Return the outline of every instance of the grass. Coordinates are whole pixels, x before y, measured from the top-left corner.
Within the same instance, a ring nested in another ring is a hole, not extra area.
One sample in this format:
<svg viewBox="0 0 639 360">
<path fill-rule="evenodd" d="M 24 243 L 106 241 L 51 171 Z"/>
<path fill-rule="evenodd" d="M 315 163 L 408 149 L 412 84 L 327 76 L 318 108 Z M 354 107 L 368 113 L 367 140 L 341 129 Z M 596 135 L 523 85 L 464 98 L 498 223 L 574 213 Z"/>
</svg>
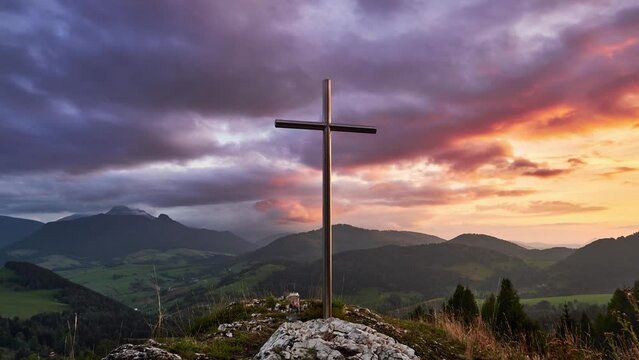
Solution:
<svg viewBox="0 0 639 360">
<path fill-rule="evenodd" d="M 167 344 L 167 350 L 179 354 L 185 359 L 195 359 L 198 353 L 205 354 L 212 359 L 250 359 L 270 337 L 270 332 L 264 332 L 256 334 L 244 333 L 239 332 L 232 338 L 217 338 L 214 340 L 203 338 L 188 336 L 190 337 L 182 337 L 164 340 Z"/>
<path fill-rule="evenodd" d="M 420 294 L 416 292 L 391 292 L 376 288 L 366 288 L 359 291 L 355 294 L 345 295 L 340 297 L 345 302 L 356 305 L 374 309 L 382 309 L 389 306 L 389 299 L 392 294 L 397 295 L 401 302 L 400 307 L 414 304 L 420 300 L 421 298 Z"/>
<path fill-rule="evenodd" d="M 606 305 L 610 301 L 612 294 L 582 294 L 578 295 L 556 296 L 521 299 L 521 303 L 525 305 L 534 305 L 539 303 L 543 301 L 546 301 L 553 305 L 558 306 L 565 304 L 565 303 L 576 302 L 595 305 Z"/>
<path fill-rule="evenodd" d="M 286 267 L 282 265 L 269 264 L 265 264 L 244 273 L 240 280 L 234 282 L 220 287 L 214 290 L 214 294 L 221 295 L 238 295 L 254 293 L 255 286 L 275 272 L 281 271 L 286 269 Z"/>
<path fill-rule="evenodd" d="M 464 263 L 462 264 L 457 264 L 453 266 L 448 268 L 448 269 L 456 272 L 462 276 L 471 280 L 478 281 L 484 280 L 491 276 L 494 272 L 493 270 L 483 265 L 474 263 Z"/>
<path fill-rule="evenodd" d="M 49 269 L 60 269 L 76 267 L 80 266 L 82 264 L 78 261 L 62 255 L 51 255 L 43 258 L 38 262 L 39 266 Z"/>
<path fill-rule="evenodd" d="M 203 261 L 216 258 L 217 257 L 233 257 L 229 255 L 221 253 L 199 250 L 179 248 L 163 251 L 152 249 L 147 249 L 129 254 L 122 261 L 129 264 L 138 264 L 143 263 L 154 264 L 177 265 L 189 265 L 194 262 Z"/>
<path fill-rule="evenodd" d="M 155 296 L 153 273 L 153 264 L 121 264 L 120 265 L 108 266 L 101 265 L 97 266 L 58 271 L 57 273 L 70 280 L 105 295 L 118 300 L 129 306 L 142 309 L 150 306 Z M 181 294 L 194 287 L 202 285 L 215 285 L 219 279 L 213 270 L 209 273 L 211 266 L 206 264 L 184 265 L 160 265 L 156 266 L 159 284 L 165 292 L 164 297 L 167 306 L 171 304 L 170 299 L 178 298 Z"/>
<path fill-rule="evenodd" d="M 0 285 L 0 316 L 7 317 L 17 317 L 22 319 L 26 319 L 40 313 L 53 312 L 62 312 L 70 309 L 69 305 L 58 302 L 55 297 L 57 290 L 35 290 L 19 291 L 8 288 L 4 286 Z"/>
<path fill-rule="evenodd" d="M 439 311 L 420 319 L 402 319 L 378 315 L 368 309 L 335 304 L 338 308 L 334 316 L 345 320 L 366 325 L 412 348 L 421 359 L 495 359 L 548 360 L 552 359 L 585 360 L 602 359 L 603 355 L 600 351 L 593 349 L 591 343 L 571 334 L 561 338 L 551 334 L 541 337 L 532 343 L 523 338 L 504 339 L 495 335 L 488 325 L 478 318 L 469 325 L 446 316 Z M 209 358 L 220 359 L 251 359 L 275 330 L 284 320 L 285 313 L 276 310 L 274 302 L 281 305 L 286 301 L 270 298 L 257 301 L 251 300 L 220 307 L 200 318 L 191 319 L 191 323 L 203 322 L 207 324 L 196 328 L 184 336 L 171 337 L 160 339 L 166 349 L 179 355 L 186 359 L 195 359 L 204 354 Z M 223 323 L 240 322 L 251 319 L 268 319 L 272 319 L 262 328 L 250 330 L 244 325 L 238 325 L 230 336 L 216 331 L 217 325 Z M 321 303 L 316 300 L 303 300 L 302 320 L 320 317 Z M 615 359 L 624 360 L 636 359 L 638 346 L 630 345 L 614 351 Z"/>
</svg>

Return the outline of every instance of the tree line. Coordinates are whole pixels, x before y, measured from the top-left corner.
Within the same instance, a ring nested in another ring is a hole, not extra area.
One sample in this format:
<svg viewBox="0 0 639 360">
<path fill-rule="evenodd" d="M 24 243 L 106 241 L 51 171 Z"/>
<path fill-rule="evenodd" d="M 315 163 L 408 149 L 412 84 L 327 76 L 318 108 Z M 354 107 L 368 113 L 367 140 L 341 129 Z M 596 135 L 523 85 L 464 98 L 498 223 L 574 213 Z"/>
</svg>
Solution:
<svg viewBox="0 0 639 360">
<path fill-rule="evenodd" d="M 639 349 L 639 280 L 631 287 L 618 289 L 614 292 L 604 311 L 591 320 L 585 310 L 577 313 L 570 310 L 568 304 L 564 304 L 559 315 L 550 331 L 543 331 L 538 323 L 530 318 L 521 303 L 518 293 L 509 279 L 503 279 L 500 284 L 500 289 L 497 295 L 492 294 L 479 306 L 472 291 L 467 287 L 459 284 L 450 298 L 446 299 L 442 309 L 444 314 L 469 326 L 474 326 L 481 322 L 489 327 L 499 339 L 510 341 L 523 341 L 532 347 L 543 348 L 550 338 L 575 341 L 600 351 L 606 355 L 614 355 L 621 347 Z M 409 316 L 414 319 L 422 319 L 432 315 L 419 304 Z"/>
</svg>

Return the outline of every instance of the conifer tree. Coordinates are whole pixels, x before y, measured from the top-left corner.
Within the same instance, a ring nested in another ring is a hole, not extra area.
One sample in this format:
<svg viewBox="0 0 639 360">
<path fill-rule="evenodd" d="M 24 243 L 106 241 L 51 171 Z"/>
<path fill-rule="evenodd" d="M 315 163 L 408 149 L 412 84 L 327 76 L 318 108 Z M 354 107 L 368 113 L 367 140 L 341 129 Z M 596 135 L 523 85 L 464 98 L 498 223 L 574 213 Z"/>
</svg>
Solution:
<svg viewBox="0 0 639 360">
<path fill-rule="evenodd" d="M 527 315 L 524 311 L 523 306 L 520 302 L 518 295 L 509 279 L 503 279 L 501 283 L 499 295 L 494 300 L 489 298 L 482 308 L 482 317 L 491 324 L 494 330 L 498 333 L 503 335 L 510 336 L 529 333 L 536 330 L 537 326 Z"/>
<path fill-rule="evenodd" d="M 458 284 L 451 298 L 448 299 L 444 305 L 444 311 L 461 320 L 468 324 L 469 324 L 479 315 L 479 310 L 472 291 L 468 288 Z"/>
<path fill-rule="evenodd" d="M 561 338 L 566 340 L 567 336 L 575 333 L 576 324 L 570 313 L 570 310 L 566 302 L 562 308 L 562 313 L 560 317 L 559 323 L 557 327 L 557 335 Z"/>
<path fill-rule="evenodd" d="M 495 315 L 496 305 L 496 298 L 494 294 L 491 294 L 486 300 L 482 306 L 481 311 L 481 317 L 483 321 L 489 323 L 489 324 L 493 324 Z"/>
</svg>

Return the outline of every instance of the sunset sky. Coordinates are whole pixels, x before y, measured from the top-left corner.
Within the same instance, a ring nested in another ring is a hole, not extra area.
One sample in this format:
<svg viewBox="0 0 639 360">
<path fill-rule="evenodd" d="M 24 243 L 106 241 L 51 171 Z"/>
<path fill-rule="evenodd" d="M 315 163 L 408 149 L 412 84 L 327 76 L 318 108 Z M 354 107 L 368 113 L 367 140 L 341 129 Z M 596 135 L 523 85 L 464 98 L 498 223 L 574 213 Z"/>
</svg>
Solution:
<svg viewBox="0 0 639 360">
<path fill-rule="evenodd" d="M 0 214 L 51 221 L 71 213 L 101 212 L 120 204 L 143 208 L 155 215 L 164 213 L 189 225 L 233 231 L 252 240 L 272 234 L 314 229 L 321 226 L 321 132 L 275 129 L 273 119 L 321 120 L 321 79 L 333 79 L 333 122 L 377 125 L 378 135 L 334 134 L 334 221 L 368 228 L 413 230 L 450 238 L 464 232 L 484 233 L 519 242 L 580 245 L 597 238 L 632 234 L 639 228 L 639 1 L 524 1 L 502 0 L 456 1 L 190 1 L 10 1 L 0 2 Z"/>
</svg>

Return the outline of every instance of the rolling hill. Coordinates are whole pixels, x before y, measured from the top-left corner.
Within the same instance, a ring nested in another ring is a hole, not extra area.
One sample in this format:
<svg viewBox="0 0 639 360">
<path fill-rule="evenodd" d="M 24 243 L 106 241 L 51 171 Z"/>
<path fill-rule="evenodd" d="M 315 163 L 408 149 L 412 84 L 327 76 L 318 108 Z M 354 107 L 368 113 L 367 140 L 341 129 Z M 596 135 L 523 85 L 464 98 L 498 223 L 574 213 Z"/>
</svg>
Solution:
<svg viewBox="0 0 639 360">
<path fill-rule="evenodd" d="M 0 216 L 0 248 L 8 245 L 20 240 L 25 237 L 33 233 L 45 224 L 38 221 L 31 220 L 11 217 L 7 216 Z"/>
<path fill-rule="evenodd" d="M 557 247 L 545 249 L 528 249 L 513 242 L 482 234 L 462 234 L 448 241 L 450 243 L 474 247 L 492 250 L 508 256 L 520 258 L 532 265 L 542 268 L 548 267 L 571 255 L 576 250 L 564 247 Z"/>
<path fill-rule="evenodd" d="M 466 246 L 482 248 L 492 250 L 513 257 L 518 257 L 526 253 L 527 249 L 510 241 L 504 240 L 491 236 L 483 234 L 470 234 L 462 234 L 450 240 L 449 243 L 464 245 Z"/>
<path fill-rule="evenodd" d="M 72 220 L 60 221 L 47 223 L 34 233 L 17 242 L 10 245 L 3 249 L 8 260 L 14 259 L 44 262 L 52 258 L 61 259 L 60 263 L 66 263 L 76 266 L 83 263 L 116 261 L 136 252 L 152 249 L 162 251 L 173 249 L 190 249 L 225 254 L 237 255 L 253 249 L 252 244 L 230 232 L 191 228 L 173 220 L 164 214 L 156 218 L 144 213 L 138 213 L 134 211 L 125 211 L 120 207 L 105 214 L 83 217 Z"/>
<path fill-rule="evenodd" d="M 425 298 L 434 298 L 449 294 L 458 283 L 467 284 L 480 291 L 493 291 L 500 277 L 507 276 L 520 285 L 527 283 L 541 276 L 540 271 L 530 266 L 520 259 L 508 256 L 492 250 L 445 242 L 441 243 L 413 246 L 388 246 L 370 249 L 348 251 L 335 255 L 333 259 L 334 267 L 335 291 L 344 295 L 355 295 L 370 289 L 380 289 L 386 292 L 414 292 Z M 278 292 L 287 289 L 296 289 L 306 293 L 315 293 L 320 284 L 322 267 L 319 260 L 313 263 L 293 265 L 285 270 L 274 274 L 264 281 L 260 286 Z"/>
<path fill-rule="evenodd" d="M 23 262 L 7 262 L 0 272 L 0 324 L 5 331 L 0 331 L 0 353 L 3 353 L 3 344 L 9 344 L 9 348 L 5 349 L 4 356 L 17 349 L 11 347 L 16 337 L 22 337 L 26 345 L 12 355 L 16 358 L 24 358 L 30 353 L 47 355 L 52 351 L 62 354 L 67 350 L 70 332 L 77 325 L 76 333 L 81 335 L 76 339 L 78 354 L 81 349 L 94 350 L 111 347 L 123 338 L 136 338 L 148 336 L 149 329 L 143 316 L 134 310 L 100 294 L 74 283 L 50 271 L 32 264 Z"/>
<path fill-rule="evenodd" d="M 639 232 L 627 236 L 623 236 L 616 239 L 611 238 L 597 240 L 577 250 L 572 254 L 549 269 L 548 281 L 541 286 L 544 292 L 555 294 L 574 293 L 609 292 L 619 287 L 630 286 L 639 279 Z"/>
<path fill-rule="evenodd" d="M 421 233 L 404 231 L 386 231 L 363 229 L 348 225 L 341 224 L 333 226 L 333 238 L 334 254 L 352 250 L 368 249 L 390 245 L 409 246 L 444 242 L 445 240 L 435 236 Z M 282 237 L 257 250 L 242 256 L 241 260 L 262 262 L 278 260 L 282 260 L 302 263 L 314 261 L 321 258 L 322 230 L 318 229 L 308 232 L 290 235 Z"/>
</svg>

